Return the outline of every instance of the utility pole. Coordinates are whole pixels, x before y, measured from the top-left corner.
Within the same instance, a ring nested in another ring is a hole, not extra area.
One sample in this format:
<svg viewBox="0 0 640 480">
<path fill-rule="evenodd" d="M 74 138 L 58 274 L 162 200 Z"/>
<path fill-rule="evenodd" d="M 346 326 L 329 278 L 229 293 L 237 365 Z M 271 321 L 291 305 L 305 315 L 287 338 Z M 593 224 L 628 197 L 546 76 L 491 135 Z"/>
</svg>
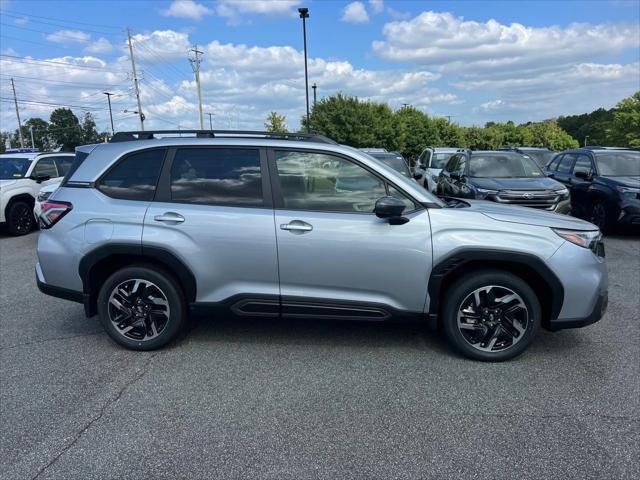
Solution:
<svg viewBox="0 0 640 480">
<path fill-rule="evenodd" d="M 11 78 L 11 81 L 14 99 L 15 108 L 17 117 L 19 138 L 21 148 L 24 148 L 24 140 L 21 127 L 22 127 L 18 106 L 15 88 L 14 78 Z"/>
<path fill-rule="evenodd" d="M 112 135 L 115 134 L 113 120 L 111 102 L 109 97 L 115 94 L 108 92 L 103 92 L 107 97 L 108 101 L 108 105 L 109 109 L 111 126 L 112 131 Z"/>
<path fill-rule="evenodd" d="M 317 99 L 316 95 L 316 91 L 317 87 L 316 83 L 314 82 L 312 86 L 313 92 L 313 106 L 315 107 Z"/>
<path fill-rule="evenodd" d="M 306 113 L 307 133 L 311 132 L 310 131 L 309 105 L 308 78 L 307 55 L 307 47 L 306 24 L 306 19 L 309 18 L 308 8 L 298 8 L 298 11 L 303 24 L 304 51 L 305 82 Z"/>
<path fill-rule="evenodd" d="M 138 112 L 140 120 L 141 130 L 144 131 L 144 121 L 145 117 L 142 111 L 141 105 L 139 88 L 134 59 L 132 43 L 131 35 L 129 27 L 127 29 L 128 43 L 129 48 L 132 67 L 133 78 L 135 94 L 137 100 Z"/>
<path fill-rule="evenodd" d="M 189 62 L 190 62 L 195 75 L 196 84 L 197 86 L 198 102 L 200 129 L 204 130 L 203 122 L 202 99 L 201 95 L 200 74 L 200 66 L 201 60 L 200 56 L 203 52 L 198 50 L 196 43 L 189 52 L 194 52 L 194 58 L 189 58 Z"/>
<path fill-rule="evenodd" d="M 210 125 L 210 130 L 213 130 L 212 125 L 212 115 L 213 117 L 214 113 L 207 113 L 208 117 L 209 115 Z"/>
<path fill-rule="evenodd" d="M 35 149 L 35 144 L 34 140 L 33 127 L 31 124 L 29 127 L 31 139 L 32 149 Z"/>
</svg>

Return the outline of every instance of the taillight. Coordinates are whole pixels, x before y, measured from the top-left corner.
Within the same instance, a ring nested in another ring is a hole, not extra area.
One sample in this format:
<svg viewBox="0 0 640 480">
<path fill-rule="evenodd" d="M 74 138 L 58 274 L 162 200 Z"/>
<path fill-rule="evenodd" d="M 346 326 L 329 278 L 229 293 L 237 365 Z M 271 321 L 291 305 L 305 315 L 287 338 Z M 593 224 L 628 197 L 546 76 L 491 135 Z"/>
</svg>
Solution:
<svg viewBox="0 0 640 480">
<path fill-rule="evenodd" d="M 40 228 L 45 229 L 49 229 L 73 208 L 72 204 L 68 202 L 58 201 L 47 201 L 42 204 L 42 210 L 39 217 Z"/>
</svg>

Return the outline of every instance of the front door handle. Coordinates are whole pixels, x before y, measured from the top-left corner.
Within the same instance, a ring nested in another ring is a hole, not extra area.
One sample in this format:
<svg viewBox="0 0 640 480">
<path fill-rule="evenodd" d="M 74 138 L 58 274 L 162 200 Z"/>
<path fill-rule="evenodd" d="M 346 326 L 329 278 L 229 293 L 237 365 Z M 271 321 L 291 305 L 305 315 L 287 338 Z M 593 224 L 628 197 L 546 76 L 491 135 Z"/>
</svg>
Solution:
<svg viewBox="0 0 640 480">
<path fill-rule="evenodd" d="M 289 223 L 280 225 L 280 229 L 289 231 L 292 233 L 302 233 L 312 231 L 313 229 L 312 225 L 302 221 L 298 220 L 294 220 Z"/>
<path fill-rule="evenodd" d="M 159 222 L 174 223 L 172 224 L 183 223 L 186 219 L 181 215 L 174 212 L 165 212 L 163 215 L 155 215 L 154 220 Z"/>
</svg>

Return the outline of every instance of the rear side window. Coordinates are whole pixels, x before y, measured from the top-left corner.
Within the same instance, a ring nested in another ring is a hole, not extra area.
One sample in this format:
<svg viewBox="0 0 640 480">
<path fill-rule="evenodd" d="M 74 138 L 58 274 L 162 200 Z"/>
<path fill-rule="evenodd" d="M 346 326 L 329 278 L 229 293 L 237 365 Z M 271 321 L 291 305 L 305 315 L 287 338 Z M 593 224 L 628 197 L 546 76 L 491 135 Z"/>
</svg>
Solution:
<svg viewBox="0 0 640 480">
<path fill-rule="evenodd" d="M 116 164 L 99 182 L 98 189 L 110 197 L 122 199 L 148 201 L 153 200 L 156 186 L 165 154 L 165 149 L 156 149 L 138 152 L 127 156 Z"/>
<path fill-rule="evenodd" d="M 57 167 L 59 177 L 60 176 L 65 176 L 69 171 L 74 160 L 74 156 L 70 155 L 68 156 L 62 156 L 54 157 L 55 162 Z"/>
<path fill-rule="evenodd" d="M 189 203 L 253 207 L 263 206 L 262 178 L 260 166 L 260 155 L 258 149 L 204 148 L 190 148 L 177 150 L 171 169 L 171 197 L 173 201 Z"/>
</svg>

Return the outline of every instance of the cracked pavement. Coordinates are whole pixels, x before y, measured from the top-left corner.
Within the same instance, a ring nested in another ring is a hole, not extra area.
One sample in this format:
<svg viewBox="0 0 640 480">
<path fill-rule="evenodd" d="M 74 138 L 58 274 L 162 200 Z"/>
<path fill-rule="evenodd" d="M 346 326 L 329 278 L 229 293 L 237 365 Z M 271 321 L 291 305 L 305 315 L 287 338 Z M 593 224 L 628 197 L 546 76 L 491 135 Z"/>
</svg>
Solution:
<svg viewBox="0 0 640 480">
<path fill-rule="evenodd" d="M 529 352 L 514 361 L 498 364 L 480 364 L 455 356 L 440 338 L 419 326 L 341 322 L 218 319 L 196 318 L 190 332 L 168 348 L 155 352 L 129 352 L 110 341 L 95 318 L 85 319 L 81 305 L 45 296 L 37 290 L 33 273 L 37 232 L 18 239 L 0 235 L 0 479 L 200 479 L 469 478 L 484 479 L 537 478 L 541 479 L 640 478 L 640 330 L 637 325 L 640 306 L 640 237 L 620 236 L 605 239 L 610 276 L 610 307 L 603 321 L 583 329 L 555 333 L 541 332 Z"/>
</svg>

